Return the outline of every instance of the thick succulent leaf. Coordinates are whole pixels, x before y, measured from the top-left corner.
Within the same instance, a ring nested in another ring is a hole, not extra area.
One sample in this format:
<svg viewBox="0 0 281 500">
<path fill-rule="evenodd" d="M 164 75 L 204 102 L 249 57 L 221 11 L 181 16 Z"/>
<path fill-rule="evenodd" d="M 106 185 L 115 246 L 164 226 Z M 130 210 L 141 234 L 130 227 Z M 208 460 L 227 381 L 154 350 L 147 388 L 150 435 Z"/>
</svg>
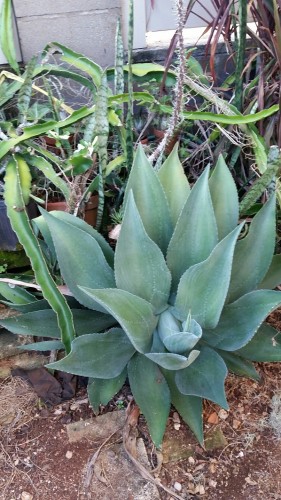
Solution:
<svg viewBox="0 0 281 500">
<path fill-rule="evenodd" d="M 0 320 L 1 325 L 13 333 L 21 335 L 29 335 L 59 339 L 60 339 L 60 331 L 58 327 L 56 315 L 52 309 L 48 309 L 31 312 L 3 320 Z M 75 331 L 77 336 L 92 333 L 97 333 L 112 326 L 116 321 L 109 315 L 90 310 L 76 309 L 78 310 L 72 309 L 73 318 Z"/>
<path fill-rule="evenodd" d="M 227 300 L 229 303 L 234 301 L 243 295 L 255 289 L 267 272 L 272 260 L 275 244 L 276 233 L 275 222 L 275 209 L 276 201 L 274 195 L 254 217 L 250 225 L 248 233 L 246 237 L 237 242 L 236 248 L 234 253 L 231 280 Z"/>
<path fill-rule="evenodd" d="M 274 328 L 268 324 L 264 323 L 260 327 L 255 335 L 250 342 L 236 352 L 240 356 L 244 358 L 252 361 L 261 362 L 281 362 L 281 333 Z"/>
<path fill-rule="evenodd" d="M 87 288 L 83 288 L 84 292 L 88 294 L 93 299 L 103 306 L 118 322 L 124 330 L 136 350 L 143 353 L 149 351 L 151 346 L 153 332 L 159 319 L 154 315 L 152 306 L 147 301 L 124 290 L 116 289 L 95 290 Z"/>
<path fill-rule="evenodd" d="M 125 205 L 127 200 L 129 192 L 132 189 L 135 201 L 147 234 L 160 248 L 165 255 L 172 233 L 172 222 L 167 200 L 164 191 L 155 171 L 154 171 L 141 146 L 140 145 L 137 151 L 129 178 L 125 194 Z"/>
<path fill-rule="evenodd" d="M 164 257 L 159 247 L 150 239 L 145 230 L 134 200 L 132 191 L 128 194 L 125 212 L 120 234 L 118 238 L 115 254 L 115 274 L 116 284 L 118 288 L 125 290 L 146 300 L 153 305 L 155 311 L 161 311 L 167 304 L 170 292 L 171 278 L 170 272 L 166 265 Z"/>
<path fill-rule="evenodd" d="M 268 270 L 262 281 L 257 288 L 262 289 L 273 289 L 281 284 L 281 254 L 276 254 L 278 255 L 274 255 L 272 261 Z"/>
<path fill-rule="evenodd" d="M 228 369 L 228 370 L 237 375 L 250 378 L 257 380 L 260 380 L 260 376 L 251 362 L 241 357 L 234 353 L 229 352 L 220 350 L 218 350 L 219 355 L 223 358 Z"/>
<path fill-rule="evenodd" d="M 183 419 L 187 424 L 195 435 L 201 445 L 203 445 L 203 420 L 202 415 L 203 411 L 202 406 L 202 398 L 194 396 L 183 395 L 178 389 L 175 380 L 175 373 L 167 370 L 164 370 L 163 372 L 169 387 L 171 394 L 172 403 Z"/>
<path fill-rule="evenodd" d="M 47 368 L 64 371 L 70 373 L 87 377 L 96 378 L 109 379 L 114 378 L 120 375 L 133 355 L 135 350 L 124 332 L 118 328 L 114 328 L 105 333 L 83 335 L 74 339 L 71 345 L 71 352 L 64 358 L 56 362 L 48 364 Z"/>
<path fill-rule="evenodd" d="M 235 183 L 222 155 L 220 155 L 214 170 L 209 181 L 209 186 L 214 210 L 217 223 L 219 240 L 221 240 L 237 226 L 239 215 L 239 204 L 238 195 Z"/>
<path fill-rule="evenodd" d="M 98 378 L 89 381 L 87 389 L 88 393 L 89 402 L 93 409 L 95 413 L 99 413 L 99 405 L 106 405 L 121 388 L 124 384 L 127 376 L 127 370 L 125 369 L 116 377 L 109 379 L 98 379 Z"/>
<path fill-rule="evenodd" d="M 164 190 L 167 198 L 170 209 L 173 225 L 175 226 L 181 212 L 190 192 L 190 187 L 186 176 L 178 155 L 178 142 L 174 147 L 171 153 L 165 161 L 157 174 Z"/>
<path fill-rule="evenodd" d="M 94 237 L 74 225 L 59 219 L 51 214 L 44 211 L 43 215 L 49 227 L 54 243 L 61 272 L 65 282 L 68 287 L 78 301 L 85 306 L 94 309 L 99 307 L 88 295 L 84 293 L 81 287 L 105 288 L 115 287 L 114 272 L 108 264 L 98 243 Z"/>
<path fill-rule="evenodd" d="M 66 212 L 60 211 L 52 211 L 52 215 L 60 220 L 64 221 L 79 229 L 80 229 L 91 236 L 96 240 L 100 247 L 108 264 L 113 268 L 114 266 L 114 252 L 113 250 L 105 239 L 98 231 L 88 224 L 83 220 L 73 215 Z"/>
<path fill-rule="evenodd" d="M 128 365 L 128 374 L 130 386 L 135 400 L 144 415 L 147 422 L 152 439 L 157 448 L 161 445 L 170 409 L 170 393 L 168 385 L 162 373 L 156 364 L 144 356 L 137 354 L 130 361 Z"/>
<path fill-rule="evenodd" d="M 64 344 L 59 340 L 50 340 L 52 341 L 33 342 L 35 343 L 21 345 L 17 348 L 24 350 L 37 351 L 44 351 L 57 350 L 64 349 Z"/>
<path fill-rule="evenodd" d="M 200 353 L 199 351 L 194 350 L 189 353 L 188 357 L 182 355 L 171 353 L 153 353 L 155 352 L 145 354 L 146 357 L 163 368 L 169 370 L 179 370 L 183 369 L 187 367 L 194 362 Z"/>
<path fill-rule="evenodd" d="M 261 324 L 269 313 L 281 304 L 281 296 L 280 292 L 268 290 L 259 290 L 248 293 L 233 303 L 226 306 L 223 311 L 219 323 L 215 329 L 203 330 L 203 340 L 213 346 L 228 351 L 235 351 L 245 345 L 251 340 Z"/>
<path fill-rule="evenodd" d="M 10 308 L 22 313 L 26 313 L 34 311 L 37 311 L 45 309 L 50 309 L 50 306 L 46 299 L 40 299 L 42 300 L 37 300 L 34 302 L 32 302 L 24 304 L 16 304 L 7 301 L 1 300 L 1 303 L 5 305 Z"/>
<path fill-rule="evenodd" d="M 56 258 L 56 254 L 54 245 L 50 231 L 47 223 L 42 215 L 32 220 L 32 225 L 37 235 L 39 230 L 41 234 L 42 235 L 47 246 L 52 255 L 53 259 Z"/>
<path fill-rule="evenodd" d="M 175 307 L 183 316 L 187 316 L 190 311 L 194 319 L 200 324 L 202 328 L 214 328 L 218 324 L 225 301 L 229 285 L 231 273 L 233 255 L 236 242 L 243 225 L 240 225 L 218 243 L 210 255 L 206 260 L 191 267 L 185 272 L 180 281 L 176 298 Z"/>
<path fill-rule="evenodd" d="M 188 198 L 179 218 L 174 232 L 168 248 L 167 257 L 167 264 L 172 273 L 173 287 L 175 290 L 181 277 L 186 270 L 193 265 L 204 260 L 208 257 L 218 241 L 216 222 L 209 190 L 208 181 L 209 168 L 207 167 L 194 186 Z"/>
<path fill-rule="evenodd" d="M 36 297 L 27 291 L 23 288 L 19 286 L 17 286 L 11 285 L 5 282 L 0 282 L 0 295 L 2 296 L 8 301 L 15 304 L 22 305 L 37 301 Z"/>
<path fill-rule="evenodd" d="M 182 394 L 195 396 L 208 399 L 227 409 L 228 405 L 225 396 L 224 383 L 227 373 L 227 369 L 225 363 L 219 354 L 209 347 L 203 346 L 200 350 L 200 354 L 196 360 L 187 368 L 176 373 L 175 380 L 177 387 Z"/>
<path fill-rule="evenodd" d="M 195 320 L 191 319 L 187 327 L 175 318 L 169 309 L 167 309 L 160 315 L 157 327 L 157 330 L 159 337 L 169 352 L 178 354 L 182 354 L 191 349 L 196 345 L 202 335 L 202 330 L 200 325 Z"/>
</svg>

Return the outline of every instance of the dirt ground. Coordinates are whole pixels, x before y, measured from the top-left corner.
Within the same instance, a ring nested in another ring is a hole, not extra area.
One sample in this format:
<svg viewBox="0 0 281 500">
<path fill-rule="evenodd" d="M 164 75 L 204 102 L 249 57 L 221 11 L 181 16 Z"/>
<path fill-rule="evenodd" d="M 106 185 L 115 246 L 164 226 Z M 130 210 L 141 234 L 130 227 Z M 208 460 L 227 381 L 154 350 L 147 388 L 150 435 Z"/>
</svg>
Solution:
<svg viewBox="0 0 281 500">
<path fill-rule="evenodd" d="M 228 413 L 213 404 L 206 401 L 204 409 L 204 419 L 206 435 L 214 429 L 220 428 L 225 438 L 224 447 L 211 451 L 207 451 L 197 445 L 193 456 L 177 462 L 164 463 L 157 475 L 162 484 L 168 487 L 183 499 L 230 500 L 252 500 L 281 499 L 281 364 L 266 363 L 255 365 L 261 376 L 261 382 L 250 380 L 229 375 L 226 383 L 227 397 L 230 407 Z M 69 423 L 93 417 L 87 398 L 85 389 L 80 389 L 75 398 L 62 404 L 49 408 L 43 404 L 18 380 L 9 378 L 0 383 L 0 500 L 79 500 L 85 497 L 83 482 L 86 464 L 102 443 L 87 439 L 74 443 L 69 443 L 66 427 Z M 167 437 L 180 432 L 180 441 L 195 442 L 183 422 L 175 424 L 175 412 L 171 411 L 167 432 Z M 1 426 L 1 406 L 4 413 L 3 396 L 10 383 L 14 389 L 15 399 L 10 401 L 15 410 L 10 419 Z M 144 440 L 151 467 L 155 467 L 155 451 L 151 442 L 142 415 L 139 420 L 138 433 Z M 119 393 L 108 406 L 102 409 L 102 413 L 126 408 L 131 399 L 128 389 Z M 171 500 L 173 496 L 159 488 L 160 500 Z M 125 491 L 120 500 L 136 500 L 132 495 Z M 275 322 L 281 320 L 281 311 L 275 314 Z M 132 474 L 140 474 L 132 462 Z M 87 498 L 96 499 L 93 491 Z M 118 435 L 111 438 L 118 443 Z M 107 486 L 114 491 L 115 484 Z"/>
</svg>

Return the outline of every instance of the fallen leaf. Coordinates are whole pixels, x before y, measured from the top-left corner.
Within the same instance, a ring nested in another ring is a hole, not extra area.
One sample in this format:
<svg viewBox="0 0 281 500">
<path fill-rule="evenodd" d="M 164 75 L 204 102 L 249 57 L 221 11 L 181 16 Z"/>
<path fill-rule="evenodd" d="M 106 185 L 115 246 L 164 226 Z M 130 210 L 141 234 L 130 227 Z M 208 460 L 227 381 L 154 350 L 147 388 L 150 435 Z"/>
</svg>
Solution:
<svg viewBox="0 0 281 500">
<path fill-rule="evenodd" d="M 219 423 L 219 418 L 217 413 L 215 412 L 213 412 L 213 414 L 212 412 L 208 418 L 207 422 L 214 425 Z"/>
</svg>

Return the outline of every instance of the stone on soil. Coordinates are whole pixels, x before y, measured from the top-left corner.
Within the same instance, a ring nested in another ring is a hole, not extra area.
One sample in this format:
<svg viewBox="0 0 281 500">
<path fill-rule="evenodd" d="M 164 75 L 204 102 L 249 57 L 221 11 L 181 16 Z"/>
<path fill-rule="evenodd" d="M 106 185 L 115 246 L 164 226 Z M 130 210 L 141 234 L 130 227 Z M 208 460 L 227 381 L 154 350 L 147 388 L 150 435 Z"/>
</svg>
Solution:
<svg viewBox="0 0 281 500">
<path fill-rule="evenodd" d="M 71 423 L 67 425 L 67 431 L 69 442 L 74 442 L 79 441 L 83 439 L 100 440 L 104 440 L 108 438 L 111 434 L 119 430 L 122 430 L 124 426 L 126 417 L 125 410 L 120 410 L 95 417 L 87 420 Z"/>
</svg>

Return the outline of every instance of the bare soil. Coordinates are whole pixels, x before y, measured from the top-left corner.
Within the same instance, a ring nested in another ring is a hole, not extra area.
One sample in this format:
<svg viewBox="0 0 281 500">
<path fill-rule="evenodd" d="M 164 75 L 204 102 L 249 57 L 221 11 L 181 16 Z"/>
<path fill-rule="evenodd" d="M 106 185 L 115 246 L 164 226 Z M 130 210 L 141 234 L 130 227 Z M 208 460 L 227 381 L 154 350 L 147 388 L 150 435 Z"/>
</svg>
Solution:
<svg viewBox="0 0 281 500">
<path fill-rule="evenodd" d="M 280 474 L 281 454 L 281 411 L 276 404 L 272 406 L 272 398 L 281 395 L 281 365 L 277 363 L 256 364 L 257 369 L 261 375 L 261 382 L 254 381 L 229 375 L 226 382 L 227 397 L 230 407 L 229 412 L 221 411 L 219 407 L 209 402 L 205 402 L 204 413 L 205 435 L 219 427 L 226 438 L 224 447 L 211 451 L 207 451 L 198 445 L 193 456 L 177 462 L 164 463 L 157 475 L 158 479 L 183 499 L 230 500 L 252 500 L 281 499 L 281 478 Z M 26 403 L 22 411 L 11 402 L 16 408 L 13 417 L 0 426 L 0 500 L 79 500 L 84 498 L 83 483 L 86 464 L 102 443 L 98 441 L 86 440 L 69 444 L 66 427 L 68 423 L 93 417 L 87 398 L 85 389 L 81 389 L 74 399 L 51 408 L 47 408 L 37 399 L 24 397 Z M 182 421 L 179 426 L 172 410 L 168 424 L 167 435 L 180 434 L 182 440 L 188 442 L 194 440 Z M 138 431 L 145 443 L 152 470 L 156 465 L 156 453 L 150 440 L 142 415 L 139 420 Z M 117 395 L 109 405 L 101 409 L 102 413 L 114 411 L 127 406 L 131 399 L 128 388 Z M 275 325 L 281 329 L 281 312 L 277 311 L 273 318 Z M 173 497 L 159 488 L 159 495 L 162 500 L 169 500 Z M 11 383 L 11 379 L 5 379 L 0 386 L 0 394 L 3 394 L 4 388 Z M 121 500 L 135 500 L 131 493 L 124 491 Z M 132 474 L 140 473 L 132 463 Z M 119 437 L 113 436 L 112 441 L 115 446 Z M 96 499 L 96 495 L 93 491 L 88 498 Z M 23 389 L 21 385 L 19 396 L 23 397 Z M 114 490 L 115 485 L 108 484 L 108 488 Z"/>
</svg>

